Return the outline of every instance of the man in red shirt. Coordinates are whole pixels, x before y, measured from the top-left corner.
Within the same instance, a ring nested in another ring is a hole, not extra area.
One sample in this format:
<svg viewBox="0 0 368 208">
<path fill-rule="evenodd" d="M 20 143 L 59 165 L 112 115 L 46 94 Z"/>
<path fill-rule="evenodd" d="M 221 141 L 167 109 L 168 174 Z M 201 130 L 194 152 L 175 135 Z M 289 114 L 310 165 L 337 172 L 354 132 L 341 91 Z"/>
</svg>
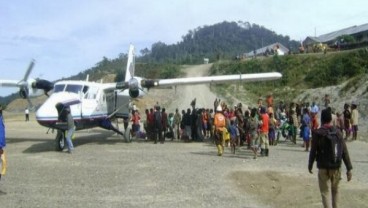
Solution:
<svg viewBox="0 0 368 208">
<path fill-rule="evenodd" d="M 131 119 L 132 123 L 132 128 L 133 136 L 138 137 L 138 134 L 140 130 L 140 115 L 138 110 L 133 110 L 132 114 L 133 114 Z"/>
<path fill-rule="evenodd" d="M 261 123 L 260 132 L 261 153 L 262 156 L 268 156 L 269 154 L 269 141 L 268 137 L 269 129 L 269 117 L 264 106 L 263 105 L 260 109 L 260 119 Z"/>
</svg>

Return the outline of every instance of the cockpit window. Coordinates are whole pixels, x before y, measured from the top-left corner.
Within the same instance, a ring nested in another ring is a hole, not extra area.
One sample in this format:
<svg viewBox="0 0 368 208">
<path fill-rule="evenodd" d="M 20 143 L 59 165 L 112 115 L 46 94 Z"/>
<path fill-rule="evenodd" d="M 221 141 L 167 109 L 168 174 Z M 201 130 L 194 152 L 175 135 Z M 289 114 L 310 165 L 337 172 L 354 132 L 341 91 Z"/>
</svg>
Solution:
<svg viewBox="0 0 368 208">
<path fill-rule="evenodd" d="M 82 85 L 78 85 L 68 84 L 66 87 L 65 91 L 68 92 L 77 93 L 77 94 L 81 91 L 83 86 Z"/>
<path fill-rule="evenodd" d="M 56 92 L 60 92 L 64 90 L 65 86 L 64 84 L 58 84 L 60 85 L 56 85 L 55 84 L 54 89 L 55 94 Z"/>
</svg>

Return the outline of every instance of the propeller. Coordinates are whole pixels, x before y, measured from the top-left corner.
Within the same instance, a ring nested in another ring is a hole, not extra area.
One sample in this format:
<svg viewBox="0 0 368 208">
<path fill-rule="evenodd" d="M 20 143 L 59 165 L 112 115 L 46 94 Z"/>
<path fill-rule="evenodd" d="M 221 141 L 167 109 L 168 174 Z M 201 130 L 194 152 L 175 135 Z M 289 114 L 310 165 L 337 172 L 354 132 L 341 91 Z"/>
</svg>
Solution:
<svg viewBox="0 0 368 208">
<path fill-rule="evenodd" d="M 33 59 L 32 59 L 22 80 L 21 80 L 16 84 L 20 88 L 19 93 L 20 97 L 21 97 L 28 100 L 28 102 L 31 109 L 33 106 L 31 102 L 30 97 L 34 91 L 30 91 L 30 87 L 32 89 L 38 89 L 43 90 L 45 95 L 49 97 L 48 92 L 52 90 L 54 86 L 55 85 L 51 82 L 43 79 L 30 79 L 29 77 L 32 71 L 35 64 L 35 60 Z M 38 92 L 37 95 L 39 95 Z"/>
<path fill-rule="evenodd" d="M 36 60 L 32 59 L 30 64 L 25 74 L 23 79 L 19 81 L 17 85 L 22 89 L 20 90 L 24 90 L 28 89 L 28 85 L 27 81 L 30 74 L 34 66 L 35 62 L 35 61 Z"/>
<path fill-rule="evenodd" d="M 139 80 L 135 77 L 133 77 L 127 81 L 123 82 L 118 82 L 116 85 L 116 89 L 125 90 L 129 90 L 129 95 L 133 98 L 135 98 L 139 96 L 139 91 L 141 90 Z"/>
<path fill-rule="evenodd" d="M 141 84 L 142 78 L 138 77 L 135 77 L 135 53 L 134 46 L 130 45 L 128 53 L 128 57 L 125 75 L 125 81 L 123 82 L 118 82 L 116 85 L 116 89 L 125 90 L 129 90 L 129 95 L 133 98 L 139 97 L 140 91 L 143 91 Z"/>
</svg>

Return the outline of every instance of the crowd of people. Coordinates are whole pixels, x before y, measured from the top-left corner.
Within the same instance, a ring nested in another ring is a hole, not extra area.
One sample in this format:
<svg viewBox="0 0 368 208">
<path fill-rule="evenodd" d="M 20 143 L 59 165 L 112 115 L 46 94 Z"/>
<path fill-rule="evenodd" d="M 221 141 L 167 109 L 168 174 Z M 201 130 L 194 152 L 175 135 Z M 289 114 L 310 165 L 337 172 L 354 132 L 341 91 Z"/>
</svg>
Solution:
<svg viewBox="0 0 368 208">
<path fill-rule="evenodd" d="M 136 137 L 142 137 L 155 143 L 159 142 L 164 143 L 166 139 L 174 140 L 181 140 L 185 142 L 193 141 L 200 142 L 206 140 L 212 141 L 216 144 L 218 151 L 218 155 L 222 155 L 225 146 L 231 146 L 234 153 L 237 146 L 245 146 L 254 153 L 255 160 L 258 156 L 268 156 L 270 147 L 279 143 L 281 137 L 295 144 L 299 136 L 303 142 L 302 146 L 306 152 L 310 150 L 312 131 L 319 128 L 321 123 L 319 117 L 322 108 L 330 108 L 332 115 L 332 125 L 344 132 L 345 140 L 351 139 L 356 141 L 358 129 L 358 118 L 357 103 L 345 104 L 343 111 L 336 111 L 336 109 L 330 106 L 330 99 L 328 95 L 323 96 L 324 106 L 319 106 L 315 100 L 311 104 L 308 102 L 295 102 L 285 103 L 281 101 L 274 105 L 273 96 L 270 95 L 264 98 L 260 98 L 254 108 L 241 105 L 241 103 L 231 106 L 219 99 L 215 99 L 213 108 L 197 108 L 195 98 L 191 103 L 189 108 L 181 110 L 177 109 L 172 113 L 167 113 L 165 108 L 161 107 L 157 104 L 152 108 L 145 110 L 146 121 L 141 122 L 141 115 L 137 109 L 133 109 L 131 117 L 132 127 L 132 135 Z M 142 122 L 144 129 L 139 126 Z"/>
<path fill-rule="evenodd" d="M 179 113 L 179 109 L 167 115 L 164 108 L 160 109 L 157 104 L 154 109 L 145 110 L 147 119 L 145 126 L 148 139 L 164 143 L 166 137 L 186 141 L 202 141 L 208 138 L 215 143 L 219 156 L 223 155 L 225 146 L 229 143 L 234 153 L 237 146 L 244 145 L 253 152 L 255 160 L 259 155 L 269 157 L 270 146 L 278 144 L 281 135 L 296 145 L 298 135 L 303 141 L 302 147 L 309 153 L 308 170 L 312 173 L 313 165 L 316 160 L 318 171 L 318 182 L 323 206 L 327 208 L 331 203 L 332 207 L 338 207 L 338 191 L 341 178 L 341 165 L 343 160 L 346 168 L 347 181 L 352 180 L 352 166 L 345 140 L 357 140 L 359 115 L 357 102 L 345 103 L 344 108 L 341 112 L 330 106 L 330 97 L 325 94 L 323 111 L 314 100 L 311 105 L 307 102 L 301 103 L 285 103 L 281 101 L 274 108 L 272 95 L 266 97 L 265 106 L 262 99 L 259 99 L 256 107 L 244 109 L 241 103 L 231 107 L 217 98 L 214 102 L 213 109 L 195 108 L 195 99 L 191 102 L 192 107 Z M 137 111 L 133 111 L 133 124 L 137 124 L 134 115 L 137 115 Z M 133 128 L 135 133 L 139 132 L 139 128 Z"/>
</svg>

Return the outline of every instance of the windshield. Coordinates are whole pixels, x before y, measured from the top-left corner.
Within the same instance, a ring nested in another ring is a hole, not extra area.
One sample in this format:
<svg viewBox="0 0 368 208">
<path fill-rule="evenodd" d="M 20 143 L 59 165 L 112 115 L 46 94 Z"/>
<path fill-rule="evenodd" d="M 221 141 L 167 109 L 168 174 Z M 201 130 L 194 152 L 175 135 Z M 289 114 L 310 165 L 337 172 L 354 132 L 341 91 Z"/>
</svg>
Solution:
<svg viewBox="0 0 368 208">
<path fill-rule="evenodd" d="M 68 84 L 66 87 L 65 91 L 67 92 L 71 92 L 76 93 L 78 94 L 82 89 L 83 86 L 82 85 Z"/>
<path fill-rule="evenodd" d="M 55 84 L 54 89 L 55 94 L 56 92 L 60 92 L 64 90 L 65 86 L 64 84 L 58 84 L 60 85 L 56 85 Z"/>
</svg>

